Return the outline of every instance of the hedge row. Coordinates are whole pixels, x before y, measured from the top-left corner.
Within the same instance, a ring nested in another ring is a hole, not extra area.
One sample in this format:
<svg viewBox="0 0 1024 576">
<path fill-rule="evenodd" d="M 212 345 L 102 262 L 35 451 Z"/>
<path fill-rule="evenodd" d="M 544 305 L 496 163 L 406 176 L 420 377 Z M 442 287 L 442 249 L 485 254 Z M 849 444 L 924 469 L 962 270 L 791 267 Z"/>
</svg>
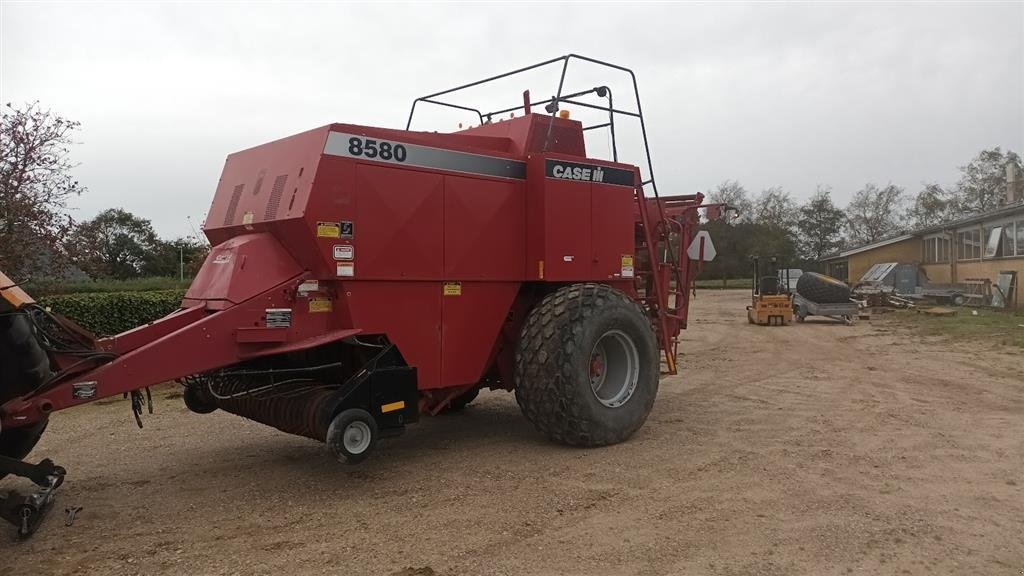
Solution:
<svg viewBox="0 0 1024 576">
<path fill-rule="evenodd" d="M 187 289 L 192 280 L 182 280 L 178 278 L 148 277 L 122 280 L 104 279 L 93 281 L 53 281 L 37 278 L 25 282 L 22 287 L 29 293 L 40 299 L 55 295 L 74 295 L 99 292 L 105 293 L 124 292 L 140 292 Z"/>
<path fill-rule="evenodd" d="M 142 292 L 95 293 L 42 297 L 38 302 L 53 312 L 69 318 L 88 330 L 99 336 L 115 335 L 158 319 L 177 310 L 186 291 L 179 289 Z"/>
</svg>

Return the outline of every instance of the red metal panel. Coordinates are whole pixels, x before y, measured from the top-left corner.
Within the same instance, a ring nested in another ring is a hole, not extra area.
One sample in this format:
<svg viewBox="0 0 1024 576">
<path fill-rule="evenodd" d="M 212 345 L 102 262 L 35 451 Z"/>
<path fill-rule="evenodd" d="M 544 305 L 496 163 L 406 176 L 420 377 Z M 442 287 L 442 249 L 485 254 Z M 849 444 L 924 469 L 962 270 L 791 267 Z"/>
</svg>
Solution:
<svg viewBox="0 0 1024 576">
<path fill-rule="evenodd" d="M 221 243 L 231 236 L 255 230 L 267 230 L 261 223 L 302 216 L 329 128 L 325 126 L 229 155 L 203 229 L 214 245 Z"/>
<path fill-rule="evenodd" d="M 354 221 L 355 277 L 361 279 L 440 279 L 443 275 L 443 176 L 437 173 L 381 166 L 358 164 L 356 171 L 357 203 Z"/>
<path fill-rule="evenodd" d="M 469 128 L 457 134 L 466 134 L 507 137 L 510 141 L 510 151 L 520 156 L 542 151 L 546 141 L 548 146 L 546 151 L 585 157 L 585 146 L 581 122 L 543 114 L 528 114 L 517 118 L 497 120 L 489 124 L 485 124 Z M 548 126 L 553 124 L 549 140 L 548 136 Z"/>
<path fill-rule="evenodd" d="M 446 176 L 444 182 L 444 220 L 445 224 L 444 241 L 445 279 L 458 280 L 486 279 L 521 280 L 525 272 L 525 185 L 520 181 L 500 181 L 476 178 Z"/>
<path fill-rule="evenodd" d="M 590 217 L 591 211 L 591 184 L 583 182 L 549 180 L 544 185 L 544 228 L 545 246 L 544 250 L 545 270 L 545 280 L 556 281 L 581 280 L 591 279 L 592 234 Z"/>
<path fill-rule="evenodd" d="M 218 300 L 239 303 L 250 298 L 272 286 L 299 275 L 304 272 L 284 247 L 270 234 L 264 232 L 236 236 L 213 248 L 185 296 L 185 304 L 189 306 L 201 301 Z"/>
<path fill-rule="evenodd" d="M 633 189 L 619 186 L 592 184 L 592 211 L 591 211 L 593 255 L 591 263 L 591 277 L 596 280 L 609 280 L 621 278 L 622 260 L 624 255 L 635 256 L 634 219 L 635 193 Z"/>
<path fill-rule="evenodd" d="M 453 287 L 443 298 L 442 361 L 441 386 L 446 387 L 477 383 L 486 369 L 500 332 L 521 284 L 517 282 L 463 282 L 459 286 L 457 295 Z"/>
<path fill-rule="evenodd" d="M 384 281 L 354 281 L 343 283 L 343 291 L 339 296 L 339 304 L 347 308 L 353 324 L 367 334 L 386 334 L 392 342 L 396 344 L 409 364 L 418 368 L 418 384 L 420 389 L 441 387 L 441 310 L 442 282 Z"/>
</svg>

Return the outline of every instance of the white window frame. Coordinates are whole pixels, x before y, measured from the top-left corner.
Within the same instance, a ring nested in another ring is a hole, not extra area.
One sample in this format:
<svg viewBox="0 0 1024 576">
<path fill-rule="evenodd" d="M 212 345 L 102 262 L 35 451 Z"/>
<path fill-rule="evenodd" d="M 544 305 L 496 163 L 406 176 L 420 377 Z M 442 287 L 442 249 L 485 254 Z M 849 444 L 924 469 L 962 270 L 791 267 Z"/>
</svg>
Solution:
<svg viewBox="0 0 1024 576">
<path fill-rule="evenodd" d="M 927 264 L 941 264 L 948 263 L 950 255 L 949 250 L 950 241 L 948 235 L 944 234 L 929 235 L 923 239 L 924 247 L 923 261 Z"/>
<path fill-rule="evenodd" d="M 1024 219 L 1014 221 L 1016 230 L 1015 234 L 1016 238 L 1015 247 L 1015 254 L 1019 257 L 1024 257 Z"/>
<path fill-rule="evenodd" d="M 957 231 L 957 261 L 966 261 L 981 260 L 983 252 L 981 227 L 964 229 Z M 966 239 L 969 234 L 970 240 Z"/>
</svg>

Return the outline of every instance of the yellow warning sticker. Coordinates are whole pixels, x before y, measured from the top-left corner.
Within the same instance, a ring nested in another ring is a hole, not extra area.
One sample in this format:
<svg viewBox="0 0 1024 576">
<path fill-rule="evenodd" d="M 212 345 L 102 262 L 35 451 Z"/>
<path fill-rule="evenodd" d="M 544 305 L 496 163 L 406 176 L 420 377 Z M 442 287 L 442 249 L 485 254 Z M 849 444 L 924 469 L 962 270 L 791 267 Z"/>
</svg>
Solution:
<svg viewBox="0 0 1024 576">
<path fill-rule="evenodd" d="M 462 294 L 461 283 L 457 282 L 446 282 L 443 287 L 443 292 L 444 296 L 461 296 Z"/>
<path fill-rule="evenodd" d="M 318 313 L 331 312 L 333 308 L 332 300 L 325 298 L 311 298 L 309 301 L 309 313 Z"/>
<path fill-rule="evenodd" d="M 394 403 L 385 404 L 381 406 L 381 413 L 387 413 L 404 409 L 405 407 L 405 401 L 392 402 Z"/>
<path fill-rule="evenodd" d="M 635 274 L 634 261 L 634 256 L 629 254 L 621 256 L 621 268 L 620 273 L 622 278 L 633 278 Z"/>
<path fill-rule="evenodd" d="M 341 238 L 341 224 L 338 222 L 317 222 L 317 236 L 323 238 Z"/>
</svg>

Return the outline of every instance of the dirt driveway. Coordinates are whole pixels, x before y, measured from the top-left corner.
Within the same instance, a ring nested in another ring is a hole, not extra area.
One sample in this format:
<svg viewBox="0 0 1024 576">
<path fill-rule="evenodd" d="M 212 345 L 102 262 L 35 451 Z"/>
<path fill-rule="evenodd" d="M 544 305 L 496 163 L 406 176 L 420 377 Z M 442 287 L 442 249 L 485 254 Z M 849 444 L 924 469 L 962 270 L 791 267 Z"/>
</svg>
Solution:
<svg viewBox="0 0 1024 576">
<path fill-rule="evenodd" d="M 508 575 L 539 574 L 1024 574 L 1024 362 L 1018 350 L 989 351 L 939 340 L 922 341 L 882 318 L 852 327 L 816 324 L 777 328 L 749 327 L 743 315 L 745 292 L 702 292 L 695 301 L 681 376 L 664 379 L 651 419 L 629 443 L 602 449 L 570 449 L 549 444 L 535 434 L 508 393 L 486 393 L 464 413 L 427 419 L 356 468 L 334 463 L 318 443 L 282 434 L 224 413 L 202 416 L 187 412 L 172 387 L 158 391 L 157 413 L 136 430 L 126 404 L 121 401 L 58 413 L 34 457 L 50 456 L 70 471 L 53 515 L 29 543 L 13 543 L 11 529 L 0 532 L 0 574 L 367 574 Z M 63 525 L 63 506 L 85 506 L 72 528 Z"/>
</svg>

